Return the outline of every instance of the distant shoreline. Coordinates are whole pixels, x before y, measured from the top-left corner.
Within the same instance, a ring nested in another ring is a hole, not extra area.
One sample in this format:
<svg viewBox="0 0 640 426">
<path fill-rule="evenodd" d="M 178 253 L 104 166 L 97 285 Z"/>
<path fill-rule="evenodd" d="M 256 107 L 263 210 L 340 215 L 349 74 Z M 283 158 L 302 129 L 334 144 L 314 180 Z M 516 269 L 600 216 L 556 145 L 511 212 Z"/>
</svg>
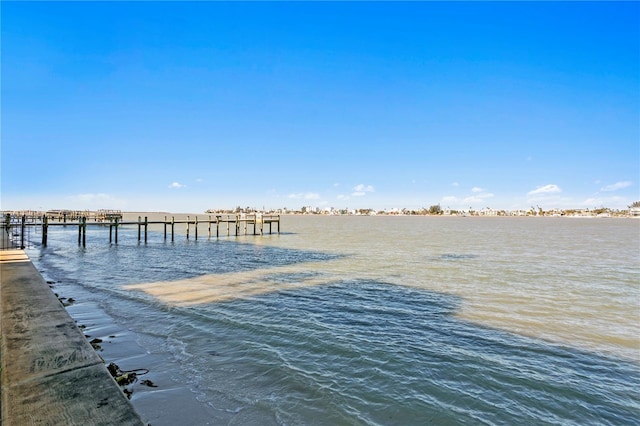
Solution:
<svg viewBox="0 0 640 426">
<path fill-rule="evenodd" d="M 143 211 L 131 211 L 109 210 L 111 212 L 115 212 L 122 217 L 126 216 L 135 220 L 138 216 L 142 217 L 151 215 L 158 216 L 195 216 L 199 217 L 221 215 L 266 214 L 288 216 L 382 216 L 401 217 L 414 216 L 437 217 L 498 217 L 503 218 L 526 217 L 602 218 L 640 218 L 640 209 L 633 209 L 620 211 L 611 209 L 579 210 L 572 209 L 566 210 L 538 211 L 518 211 L 492 210 L 488 209 L 476 211 L 442 211 L 438 213 L 430 213 L 426 211 L 407 210 L 393 211 L 374 211 L 370 209 L 331 211 L 320 210 L 314 211 L 284 210 L 280 209 L 263 211 L 243 209 L 239 210 L 210 210 L 201 213 L 189 212 Z M 68 212 L 69 217 L 94 217 L 105 210 L 57 210 L 42 211 L 28 210 L 6 210 L 2 211 L 3 218 L 8 214 L 14 217 L 41 217 L 45 215 L 51 218 L 61 216 L 61 212 Z"/>
</svg>

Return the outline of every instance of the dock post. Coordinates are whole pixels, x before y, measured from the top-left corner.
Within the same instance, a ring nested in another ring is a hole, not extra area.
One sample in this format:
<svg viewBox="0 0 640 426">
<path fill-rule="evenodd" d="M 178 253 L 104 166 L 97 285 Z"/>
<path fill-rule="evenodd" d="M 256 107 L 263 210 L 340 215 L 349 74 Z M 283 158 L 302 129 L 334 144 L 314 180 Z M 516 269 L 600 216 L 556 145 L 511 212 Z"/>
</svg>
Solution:
<svg viewBox="0 0 640 426">
<path fill-rule="evenodd" d="M 256 233 L 257 219 L 257 214 L 254 215 L 253 228 L 253 234 L 254 236 L 258 234 Z"/>
<path fill-rule="evenodd" d="M 118 242 L 118 219 L 116 216 L 115 221 L 115 244 L 119 243 Z"/>
<path fill-rule="evenodd" d="M 216 237 L 219 238 L 219 228 L 220 216 L 216 216 Z"/>
<path fill-rule="evenodd" d="M 23 249 L 25 248 L 25 244 L 24 242 L 25 238 L 26 220 L 26 215 L 23 215 L 21 219 L 21 243 L 20 248 Z"/>
<path fill-rule="evenodd" d="M 210 240 L 211 236 L 211 215 L 209 215 L 208 218 L 209 219 L 208 224 L 208 237 Z"/>
<path fill-rule="evenodd" d="M 173 243 L 174 239 L 174 230 L 175 220 L 174 216 L 172 216 L 171 221 L 171 240 Z"/>
<path fill-rule="evenodd" d="M 144 227 L 144 239 L 145 245 L 147 242 L 148 224 L 148 218 L 149 217 L 145 216 Z"/>
<path fill-rule="evenodd" d="M 166 242 L 167 236 L 167 216 L 164 216 L 164 224 L 163 222 L 164 228 L 164 239 Z"/>
<path fill-rule="evenodd" d="M 48 228 L 48 219 L 46 215 L 46 213 L 43 217 L 42 221 L 42 245 L 46 247 L 47 246 Z"/>
<path fill-rule="evenodd" d="M 196 216 L 195 218 L 194 229 L 195 227 L 194 232 L 195 239 L 197 242 L 198 236 L 198 217 Z"/>
<path fill-rule="evenodd" d="M 191 217 L 187 216 L 186 227 L 186 237 L 187 241 L 189 238 L 189 231 L 190 233 L 189 222 L 190 218 Z"/>
<path fill-rule="evenodd" d="M 141 216 L 139 216 L 138 219 L 138 240 L 140 243 L 141 239 Z"/>
<path fill-rule="evenodd" d="M 237 237 L 239 235 L 240 225 L 240 214 L 236 215 L 236 231 L 235 236 Z"/>
<path fill-rule="evenodd" d="M 111 245 L 112 241 L 113 225 L 113 221 L 110 217 L 109 222 L 109 242 Z"/>
<path fill-rule="evenodd" d="M 230 236 L 230 223 L 229 216 L 227 216 L 227 236 Z"/>
<path fill-rule="evenodd" d="M 82 244 L 81 243 L 82 233 L 82 223 L 80 217 L 78 220 L 78 245 Z"/>
<path fill-rule="evenodd" d="M 82 219 L 82 243 L 83 247 L 86 247 L 86 223 L 87 219 L 86 216 L 83 216 Z"/>
</svg>

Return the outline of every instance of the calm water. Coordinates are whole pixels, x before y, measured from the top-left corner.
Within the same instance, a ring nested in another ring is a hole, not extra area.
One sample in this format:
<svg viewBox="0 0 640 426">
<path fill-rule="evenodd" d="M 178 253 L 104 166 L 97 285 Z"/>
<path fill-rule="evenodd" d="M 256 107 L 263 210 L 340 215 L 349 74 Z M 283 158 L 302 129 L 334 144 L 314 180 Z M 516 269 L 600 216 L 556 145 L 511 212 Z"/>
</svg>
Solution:
<svg viewBox="0 0 640 426">
<path fill-rule="evenodd" d="M 179 415 L 184 424 L 391 425 L 458 424 L 640 424 L 640 221 L 631 219 L 362 217 L 282 217 L 282 235 L 235 237 L 206 240 L 206 225 L 200 227 L 200 240 L 164 242 L 160 233 L 150 235 L 148 245 L 137 243 L 137 230 L 121 231 L 119 245 L 108 244 L 108 230 L 89 230 L 86 249 L 77 247 L 77 230 L 50 229 L 48 248 L 32 247 L 29 253 L 45 276 L 56 281 L 78 298 L 107 313 L 118 326 L 136 335 L 130 356 L 161 371 L 174 383 L 183 383 L 183 388 L 163 386 L 132 399 L 144 417 L 150 406 L 192 398 L 203 410 L 184 409 Z M 175 424 L 175 408 L 165 416 L 153 418 L 152 425 Z"/>
</svg>

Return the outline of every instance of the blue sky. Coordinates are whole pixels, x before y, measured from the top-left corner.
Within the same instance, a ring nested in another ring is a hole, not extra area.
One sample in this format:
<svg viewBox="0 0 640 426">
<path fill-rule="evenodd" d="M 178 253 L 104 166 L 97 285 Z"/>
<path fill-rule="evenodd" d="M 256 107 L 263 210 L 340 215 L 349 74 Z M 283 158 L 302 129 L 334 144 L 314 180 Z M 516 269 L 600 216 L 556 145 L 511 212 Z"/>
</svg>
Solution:
<svg viewBox="0 0 640 426">
<path fill-rule="evenodd" d="M 190 2 L 1 2 L 2 81 L 1 209 L 108 208 L 136 211 L 202 212 L 208 208 L 258 207 L 417 208 L 438 204 L 453 208 L 623 208 L 640 198 L 640 8 L 639 3 L 461 2 L 316 2 L 250 3 Z"/>
</svg>

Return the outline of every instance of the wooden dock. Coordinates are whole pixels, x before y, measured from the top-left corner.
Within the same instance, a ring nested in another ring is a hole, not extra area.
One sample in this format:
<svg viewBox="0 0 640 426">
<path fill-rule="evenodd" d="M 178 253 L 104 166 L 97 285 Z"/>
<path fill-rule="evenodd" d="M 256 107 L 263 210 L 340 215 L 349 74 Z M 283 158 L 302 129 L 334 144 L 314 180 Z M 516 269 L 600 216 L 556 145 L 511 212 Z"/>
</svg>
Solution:
<svg viewBox="0 0 640 426">
<path fill-rule="evenodd" d="M 186 226 L 186 238 L 190 239 L 192 234 L 197 241 L 200 227 L 207 225 L 207 237 L 211 238 L 215 229 L 215 237 L 218 238 L 222 235 L 231 236 L 250 235 L 264 235 L 268 226 L 268 234 L 273 234 L 273 224 L 277 226 L 275 232 L 280 233 L 280 215 L 264 214 L 257 213 L 253 214 L 243 214 L 209 215 L 204 219 L 197 216 L 176 220 L 174 216 L 170 217 L 165 216 L 163 220 L 150 220 L 146 217 L 139 216 L 137 221 L 124 221 L 121 214 L 108 217 L 93 216 L 90 221 L 86 216 L 79 217 L 74 221 L 67 220 L 67 216 L 51 215 L 34 216 L 5 214 L 0 225 L 5 238 L 11 241 L 15 248 L 24 248 L 29 236 L 28 230 L 34 227 L 41 228 L 41 239 L 43 247 L 47 245 L 49 228 L 53 226 L 78 226 L 78 244 L 86 247 L 86 231 L 88 226 L 109 227 L 109 242 L 118 244 L 118 228 L 136 226 L 138 233 L 138 241 L 148 242 L 149 225 L 162 225 L 164 230 L 164 239 L 175 240 L 175 229 L 176 225 Z"/>
</svg>

